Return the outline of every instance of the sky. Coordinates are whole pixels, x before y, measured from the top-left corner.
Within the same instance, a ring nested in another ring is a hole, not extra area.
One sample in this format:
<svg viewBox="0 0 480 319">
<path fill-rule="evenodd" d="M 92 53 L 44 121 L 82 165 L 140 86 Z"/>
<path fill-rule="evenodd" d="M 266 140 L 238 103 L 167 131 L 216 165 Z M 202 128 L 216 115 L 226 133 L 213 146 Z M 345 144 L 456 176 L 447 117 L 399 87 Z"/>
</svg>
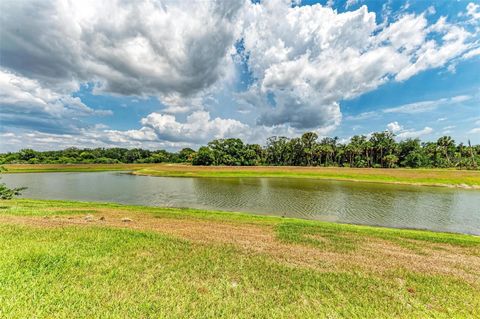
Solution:
<svg viewBox="0 0 480 319">
<path fill-rule="evenodd" d="M 320 136 L 337 136 L 345 143 L 351 136 L 386 130 L 395 133 L 398 140 L 417 137 L 425 141 L 433 141 L 446 134 L 459 142 L 480 144 L 480 4 L 476 1 L 386 1 L 350 0 L 298 1 L 276 0 L 269 1 L 229 0 L 224 1 L 96 0 L 69 1 L 65 0 L 1 0 L 0 8 L 0 152 L 16 151 L 20 149 L 52 150 L 70 147 L 117 147 L 177 150 L 186 147 L 196 148 L 212 139 L 238 137 L 249 143 L 264 144 L 267 137 L 275 135 L 293 137 L 312 130 Z"/>
</svg>

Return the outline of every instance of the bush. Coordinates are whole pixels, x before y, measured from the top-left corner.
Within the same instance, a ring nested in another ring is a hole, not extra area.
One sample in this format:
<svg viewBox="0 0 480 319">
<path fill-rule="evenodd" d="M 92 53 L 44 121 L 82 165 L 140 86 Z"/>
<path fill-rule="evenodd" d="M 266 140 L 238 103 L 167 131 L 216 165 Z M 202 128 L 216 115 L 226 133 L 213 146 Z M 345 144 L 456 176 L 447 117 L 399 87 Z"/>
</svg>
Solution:
<svg viewBox="0 0 480 319">
<path fill-rule="evenodd" d="M 11 200 L 13 197 L 21 195 L 21 191 L 25 190 L 27 188 L 25 187 L 15 188 L 11 189 L 7 187 L 4 183 L 0 183 L 0 199 L 5 200 Z"/>
<path fill-rule="evenodd" d="M 26 188 L 27 187 L 14 188 L 12 189 L 7 187 L 6 184 L 2 183 L 0 183 L 0 199 L 5 200 L 11 200 L 13 197 L 21 195 L 21 191 L 25 190 Z M 6 169 L 5 168 L 0 166 L 0 172 L 6 171 Z"/>
</svg>

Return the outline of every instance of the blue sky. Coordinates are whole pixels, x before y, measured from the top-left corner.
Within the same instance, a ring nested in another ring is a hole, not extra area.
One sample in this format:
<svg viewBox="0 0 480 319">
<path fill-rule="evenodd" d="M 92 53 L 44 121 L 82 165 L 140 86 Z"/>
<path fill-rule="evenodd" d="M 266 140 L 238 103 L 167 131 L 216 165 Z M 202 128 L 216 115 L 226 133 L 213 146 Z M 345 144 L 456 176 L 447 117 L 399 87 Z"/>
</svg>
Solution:
<svg viewBox="0 0 480 319">
<path fill-rule="evenodd" d="M 315 131 L 321 136 L 337 136 L 346 141 L 353 135 L 388 129 L 395 133 L 398 139 L 419 137 L 423 140 L 434 140 L 443 135 L 451 135 L 456 141 L 480 143 L 480 5 L 471 1 L 304 1 L 300 3 L 280 0 L 254 2 L 235 1 L 219 3 L 204 1 L 181 3 L 151 0 L 128 2 L 111 0 L 100 3 L 93 1 L 74 2 L 6 1 L 1 2 L 0 60 L 0 151 L 12 151 L 29 147 L 41 150 L 69 147 L 133 147 L 177 149 L 188 146 L 194 148 L 215 138 L 240 137 L 248 142 L 262 143 L 271 135 L 295 136 L 307 131 Z M 113 12 L 107 19 L 103 12 Z"/>
</svg>

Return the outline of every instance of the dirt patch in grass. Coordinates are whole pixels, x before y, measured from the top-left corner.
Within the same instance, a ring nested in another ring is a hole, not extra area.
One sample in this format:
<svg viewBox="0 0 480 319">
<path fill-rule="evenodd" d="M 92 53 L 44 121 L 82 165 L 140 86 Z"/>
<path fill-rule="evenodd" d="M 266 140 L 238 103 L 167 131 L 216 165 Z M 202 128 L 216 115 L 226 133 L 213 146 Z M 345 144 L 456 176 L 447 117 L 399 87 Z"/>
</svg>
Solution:
<svg viewBox="0 0 480 319">
<path fill-rule="evenodd" d="M 457 277 L 480 286 L 480 256 L 471 253 L 468 249 L 460 247 L 455 247 L 445 244 L 428 244 L 422 243 L 423 248 L 419 251 L 415 250 L 411 250 L 389 241 L 377 239 L 368 239 L 362 243 L 361 254 L 352 254 L 351 261 L 353 264 L 364 263 L 379 270 L 394 268 L 403 268 L 407 270 L 412 270 L 428 274 L 435 273 Z M 439 250 L 434 247 L 442 246 L 445 249 Z"/>
<path fill-rule="evenodd" d="M 0 223 L 8 223 L 19 224 L 37 227 L 66 227 L 70 226 L 95 227 L 115 227 L 147 231 L 154 231 L 185 239 L 198 244 L 232 245 L 247 253 L 267 255 L 279 262 L 294 266 L 313 268 L 319 271 L 354 271 L 377 272 L 393 271 L 402 269 L 430 274 L 441 274 L 455 277 L 480 287 L 480 257 L 475 248 L 457 247 L 446 244 L 420 243 L 421 250 L 412 250 L 387 240 L 366 236 L 359 241 L 358 246 L 354 251 L 341 252 L 307 245 L 284 242 L 278 239 L 273 225 L 259 225 L 237 222 L 213 221 L 190 219 L 158 218 L 152 215 L 122 210 L 102 208 L 95 208 L 96 212 L 87 218 L 86 214 L 46 217 L 25 217 L 5 215 L 0 217 Z"/>
</svg>

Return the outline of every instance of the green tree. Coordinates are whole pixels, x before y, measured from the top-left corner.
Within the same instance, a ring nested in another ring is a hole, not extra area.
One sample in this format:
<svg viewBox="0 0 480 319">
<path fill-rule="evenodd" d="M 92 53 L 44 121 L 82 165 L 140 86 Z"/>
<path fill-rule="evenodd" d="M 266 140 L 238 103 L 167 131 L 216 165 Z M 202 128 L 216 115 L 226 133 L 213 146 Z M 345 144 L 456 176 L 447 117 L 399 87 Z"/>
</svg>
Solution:
<svg viewBox="0 0 480 319">
<path fill-rule="evenodd" d="M 274 136 L 267 139 L 265 154 L 266 152 L 266 162 L 271 165 L 288 165 L 289 151 L 289 139 L 286 137 L 280 137 Z"/>
<path fill-rule="evenodd" d="M 330 138 L 332 137 L 324 137 L 320 142 L 321 147 L 321 151 L 325 156 L 325 166 L 331 165 L 334 161 L 337 149 L 337 145 L 338 137 Z"/>
<path fill-rule="evenodd" d="M 244 151 L 245 146 L 242 140 L 237 138 L 228 138 L 226 139 L 217 139 L 212 141 L 208 143 L 208 147 L 213 151 L 214 160 L 213 165 L 222 165 L 237 166 L 241 165 L 244 161 L 243 157 Z"/>
<path fill-rule="evenodd" d="M 398 155 L 401 166 L 409 167 L 414 168 L 422 167 L 428 165 L 428 159 L 424 152 L 420 143 L 420 141 L 417 137 L 416 139 L 408 139 L 401 141 L 398 145 Z"/>
<path fill-rule="evenodd" d="M 394 168 L 398 162 L 398 160 L 399 160 L 397 156 L 392 154 L 391 154 L 384 156 L 384 162 L 386 166 L 386 167 L 390 168 Z"/>
<path fill-rule="evenodd" d="M 179 153 L 178 155 L 181 162 L 192 162 L 193 157 L 195 153 L 195 152 L 193 149 L 189 148 L 183 148 Z"/>
<path fill-rule="evenodd" d="M 0 183 L 0 199 L 3 200 L 10 200 L 14 197 L 16 196 L 20 196 L 22 191 L 26 189 L 26 187 L 12 188 L 7 187 L 5 183 Z M 7 169 L 3 168 L 5 167 L 0 166 L 0 173 L 6 171 Z"/>
<path fill-rule="evenodd" d="M 449 136 L 442 136 L 444 137 L 440 137 L 437 141 L 437 145 L 441 152 L 444 156 L 446 161 L 446 166 L 450 167 L 451 165 L 451 156 L 455 149 L 455 141 Z"/>
<path fill-rule="evenodd" d="M 209 147 L 203 146 L 202 146 L 195 155 L 192 162 L 193 165 L 212 165 L 214 162 L 214 156 L 213 152 Z"/>
<path fill-rule="evenodd" d="M 436 142 L 429 142 L 421 143 L 419 139 L 407 139 L 396 144 L 393 133 L 387 131 L 372 133 L 371 138 L 361 135 L 353 136 L 349 142 L 345 144 L 338 143 L 338 137 L 326 137 L 317 143 L 318 135 L 313 132 L 307 132 L 299 137 L 291 138 L 274 136 L 267 139 L 265 147 L 255 144 L 246 144 L 240 139 L 236 138 L 220 139 L 209 142 L 202 150 L 202 154 L 197 154 L 192 148 L 185 148 L 178 152 L 169 152 L 165 150 L 152 151 L 139 148 L 132 149 L 120 148 L 110 148 L 80 149 L 72 147 L 62 150 L 38 152 L 31 149 L 24 149 L 18 152 L 0 154 L 0 164 L 25 163 L 33 164 L 48 163 L 154 163 L 167 162 L 171 163 L 188 162 L 198 165 L 300 165 L 313 166 L 317 165 L 330 166 L 371 167 L 456 167 L 472 169 L 477 169 L 480 165 L 480 145 L 465 145 L 461 143 L 457 145 L 449 136 L 440 137 Z"/>
<path fill-rule="evenodd" d="M 18 156 L 19 160 L 27 162 L 28 161 L 31 159 L 36 157 L 37 153 L 37 152 L 32 149 L 22 149 L 21 151 L 20 149 Z"/>
<path fill-rule="evenodd" d="M 288 161 L 288 165 L 299 166 L 304 165 L 305 161 L 303 145 L 301 138 L 293 138 L 289 140 L 288 149 L 288 154 L 289 156 Z"/>
<path fill-rule="evenodd" d="M 263 163 L 265 157 L 265 153 L 261 146 L 257 144 L 247 144 L 244 149 L 243 161 L 242 165 L 252 166 L 255 165 L 259 165 Z"/>
<path fill-rule="evenodd" d="M 370 141 L 372 144 L 374 152 L 375 163 L 380 165 L 381 167 L 385 167 L 384 158 L 385 160 L 385 155 L 390 155 L 394 152 L 396 147 L 396 143 L 394 139 L 395 135 L 389 131 L 382 132 L 376 132 L 371 135 Z"/>
<path fill-rule="evenodd" d="M 302 135 L 301 140 L 303 145 L 304 161 L 305 165 L 309 166 L 312 165 L 313 158 L 315 150 L 316 145 L 316 141 L 318 137 L 317 133 L 311 132 L 307 132 Z"/>
<path fill-rule="evenodd" d="M 350 165 L 357 167 L 363 167 L 368 166 L 368 141 L 365 135 L 356 135 L 351 138 L 350 142 L 347 146 L 349 153 L 349 155 L 353 157 L 353 161 L 350 157 Z"/>
</svg>

